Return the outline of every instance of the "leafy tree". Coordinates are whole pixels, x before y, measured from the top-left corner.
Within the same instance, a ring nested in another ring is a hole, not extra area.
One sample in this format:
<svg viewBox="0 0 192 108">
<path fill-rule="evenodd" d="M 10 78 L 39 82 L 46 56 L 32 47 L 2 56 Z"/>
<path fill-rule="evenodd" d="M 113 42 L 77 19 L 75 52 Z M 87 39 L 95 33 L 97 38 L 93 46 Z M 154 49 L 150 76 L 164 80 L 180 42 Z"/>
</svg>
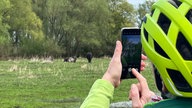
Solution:
<svg viewBox="0 0 192 108">
<path fill-rule="evenodd" d="M 9 15 L 7 13 L 10 7 L 10 3 L 9 0 L 2 0 L 0 3 L 0 55 L 1 59 L 3 57 L 9 56 L 10 51 L 11 49 L 10 47 L 9 34 L 8 32 L 9 26 L 6 22 L 6 19 L 10 18 L 9 17 Z"/>
<path fill-rule="evenodd" d="M 2 0 L 0 3 L 0 33 L 2 37 L 3 35 L 7 37 L 8 37 L 8 33 L 9 35 L 8 31 L 9 25 L 4 21 L 8 18 L 9 18 L 8 14 L 7 13 L 10 7 L 10 3 L 9 0 Z"/>
<path fill-rule="evenodd" d="M 121 28 L 125 26 L 132 26 L 135 24 L 134 15 L 134 10 L 133 6 L 129 4 L 126 0 L 99 0 L 95 1 L 91 0 L 57 0 L 57 2 L 50 0 L 43 0 L 41 1 L 37 0 L 33 0 L 33 9 L 41 19 L 43 22 L 44 32 L 47 38 L 53 39 L 57 45 L 62 46 L 63 50 L 67 56 L 78 55 L 84 56 L 86 52 L 90 51 L 98 55 L 112 54 L 113 52 L 114 44 L 118 37 Z"/>
<path fill-rule="evenodd" d="M 76 55 L 80 55 L 82 56 L 86 54 L 86 52 L 90 51 L 97 55 L 103 55 L 107 54 L 108 55 L 113 53 L 114 44 L 117 39 L 119 35 L 120 29 L 125 26 L 135 26 L 134 14 L 134 10 L 133 6 L 126 2 L 126 0 L 99 0 L 95 1 L 91 0 L 57 0 L 56 2 L 52 0 L 32 0 L 33 5 L 33 9 L 35 12 L 41 19 L 43 23 L 43 28 L 45 36 L 49 39 L 54 40 L 55 43 L 63 48 L 63 52 L 68 56 Z"/>
<path fill-rule="evenodd" d="M 147 0 L 149 1 L 145 1 L 143 4 L 139 4 L 139 7 L 137 11 L 138 13 L 138 20 L 137 21 L 138 25 L 140 25 L 142 20 L 146 13 L 148 13 L 152 10 L 151 9 L 152 4 L 156 1 L 154 0 Z"/>
<path fill-rule="evenodd" d="M 106 43 L 105 47 L 107 50 L 106 54 L 111 55 L 113 54 L 113 49 L 115 45 L 115 41 L 118 39 L 120 39 L 120 31 L 122 27 L 136 26 L 135 20 L 135 16 L 136 16 L 134 7 L 125 0 L 108 0 L 109 7 L 110 13 L 111 11 L 110 15 L 111 14 L 108 26 L 110 31 L 110 33 L 107 38 L 106 36 L 104 43 L 105 42 Z"/>
<path fill-rule="evenodd" d="M 25 40 L 28 39 L 32 41 L 38 40 L 42 40 L 44 37 L 42 30 L 42 23 L 38 16 L 32 11 L 31 0 L 10 0 L 10 7 L 7 12 L 7 13 L 9 17 L 5 19 L 5 21 L 9 26 L 9 30 L 8 30 L 10 38 L 11 41 L 13 45 L 12 49 L 12 55 L 16 55 L 18 56 L 20 49 L 21 51 L 21 46 L 29 43 L 24 43 Z M 25 53 L 24 51 L 23 53 Z"/>
<path fill-rule="evenodd" d="M 47 0 L 46 2 L 42 2 L 35 0 L 33 0 L 33 10 L 39 15 L 43 22 L 44 26 L 44 31 L 46 35 L 46 37 L 52 39 L 59 45 L 63 47 L 64 51 L 68 56 L 75 55 L 84 55 L 84 52 L 91 51 L 96 51 L 95 48 L 99 50 L 102 45 L 103 37 L 107 36 L 109 32 L 108 25 L 109 13 L 110 13 L 108 9 L 108 2 L 105 0 L 94 1 L 90 0 L 80 0 L 76 1 L 72 0 L 57 0 L 57 2 L 56 2 L 52 0 Z M 43 11 L 43 16 L 42 14 L 40 15 Z"/>
<path fill-rule="evenodd" d="M 14 44 L 15 45 L 19 45 L 17 44 L 21 43 L 23 38 L 38 39 L 42 39 L 43 37 L 42 27 L 42 23 L 41 21 L 32 10 L 31 1 L 29 0 L 10 0 L 11 4 L 11 8 L 9 12 L 10 18 L 8 21 L 8 22 L 10 26 L 9 32 Z"/>
<path fill-rule="evenodd" d="M 70 4 L 69 0 L 59 0 L 55 1 L 51 0 L 33 0 L 33 9 L 36 13 L 41 19 L 43 23 L 43 29 L 45 36 L 47 40 L 53 40 L 57 45 L 63 46 L 64 49 L 65 49 L 65 45 L 64 47 L 63 44 L 63 43 L 67 43 L 67 46 L 69 46 L 71 45 L 66 42 L 71 42 L 72 37 L 69 37 L 69 32 L 66 31 L 69 31 L 71 26 L 73 25 L 72 23 L 76 21 L 72 21 L 68 16 L 69 11 L 72 9 Z M 63 40 L 68 40 L 64 42 Z"/>
<path fill-rule="evenodd" d="M 74 29 L 75 40 L 77 40 L 75 47 L 76 51 L 82 55 L 84 55 L 88 52 L 90 51 L 94 53 L 92 54 L 103 55 L 104 51 L 102 48 L 103 46 L 104 48 L 104 38 L 108 36 L 109 34 L 108 24 L 110 16 L 110 12 L 108 8 L 108 2 L 105 0 L 99 0 L 95 1 L 91 0 L 83 0 L 85 1 L 80 3 L 82 3 L 81 8 L 80 6 L 78 7 L 81 13 L 80 14 L 78 13 L 81 17 L 78 19 L 79 25 L 76 26 L 75 25 L 73 31 Z M 76 18 L 76 16 L 73 16 L 71 17 Z M 75 33 L 75 30 L 76 31 L 78 32 Z M 75 5 L 74 3 L 73 5 Z"/>
</svg>

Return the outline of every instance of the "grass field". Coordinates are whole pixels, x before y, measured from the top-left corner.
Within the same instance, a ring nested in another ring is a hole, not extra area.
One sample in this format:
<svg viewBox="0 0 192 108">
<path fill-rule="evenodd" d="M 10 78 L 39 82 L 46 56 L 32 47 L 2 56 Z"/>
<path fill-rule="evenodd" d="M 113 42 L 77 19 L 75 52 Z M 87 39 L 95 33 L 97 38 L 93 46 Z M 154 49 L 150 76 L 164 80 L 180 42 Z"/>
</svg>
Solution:
<svg viewBox="0 0 192 108">
<path fill-rule="evenodd" d="M 79 107 L 87 95 L 92 85 L 95 80 L 102 77 L 107 68 L 111 58 L 94 58 L 91 64 L 87 63 L 87 60 L 83 58 L 78 58 L 77 63 L 64 63 L 61 59 L 57 59 L 52 62 L 45 62 L 41 59 L 29 60 L 31 59 L 20 59 L 16 60 L 0 61 L 0 104 L 2 108 L 79 108 Z M 138 80 L 132 79 L 123 81 L 121 85 L 115 90 L 113 102 L 126 101 L 128 100 L 128 91 L 132 82 L 136 83 Z M 146 63 L 150 65 L 148 65 L 146 70 L 142 74 L 148 79 L 149 85 L 152 90 L 157 91 L 154 84 L 153 77 L 151 70 L 151 67 L 149 62 Z"/>
</svg>

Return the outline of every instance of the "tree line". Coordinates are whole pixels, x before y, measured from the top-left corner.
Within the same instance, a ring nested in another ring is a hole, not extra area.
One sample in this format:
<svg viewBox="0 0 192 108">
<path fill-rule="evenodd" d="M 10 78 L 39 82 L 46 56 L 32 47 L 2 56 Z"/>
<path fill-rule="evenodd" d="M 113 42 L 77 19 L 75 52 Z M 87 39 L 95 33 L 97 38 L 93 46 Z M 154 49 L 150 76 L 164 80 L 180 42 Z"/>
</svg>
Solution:
<svg viewBox="0 0 192 108">
<path fill-rule="evenodd" d="M 113 53 L 115 42 L 120 36 L 120 30 L 122 27 L 133 26 L 137 26 L 141 23 L 141 19 L 147 11 L 148 12 L 152 2 L 147 0 L 145 3 L 139 5 L 137 9 L 132 5 L 125 0 L 1 0 L 0 3 L 0 58 L 9 57 L 21 57 L 44 56 L 53 56 L 57 57 L 66 56 L 84 56 L 88 52 L 92 52 L 94 56 L 98 57 L 108 55 L 106 56 L 111 56 Z"/>
</svg>

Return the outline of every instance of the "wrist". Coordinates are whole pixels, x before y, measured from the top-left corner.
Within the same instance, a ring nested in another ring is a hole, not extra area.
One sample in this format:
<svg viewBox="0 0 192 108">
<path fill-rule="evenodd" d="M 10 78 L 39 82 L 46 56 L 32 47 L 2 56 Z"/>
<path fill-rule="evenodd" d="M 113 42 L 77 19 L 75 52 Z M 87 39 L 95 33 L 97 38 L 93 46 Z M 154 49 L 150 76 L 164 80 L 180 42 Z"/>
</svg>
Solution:
<svg viewBox="0 0 192 108">
<path fill-rule="evenodd" d="M 108 75 L 104 75 L 102 78 L 102 79 L 107 81 L 113 85 L 115 88 L 115 85 L 113 81 Z"/>
<path fill-rule="evenodd" d="M 116 89 L 119 85 L 120 83 L 120 79 L 119 81 L 115 80 L 115 78 L 111 78 L 110 76 L 106 75 L 104 75 L 102 79 L 107 81 L 110 82 Z"/>
</svg>

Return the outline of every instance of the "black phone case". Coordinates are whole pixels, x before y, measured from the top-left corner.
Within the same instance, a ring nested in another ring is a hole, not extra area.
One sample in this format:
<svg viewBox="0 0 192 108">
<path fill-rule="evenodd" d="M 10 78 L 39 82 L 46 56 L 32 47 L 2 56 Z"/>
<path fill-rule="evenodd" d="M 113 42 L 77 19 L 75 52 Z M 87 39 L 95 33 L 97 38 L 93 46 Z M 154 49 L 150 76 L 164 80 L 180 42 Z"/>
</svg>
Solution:
<svg viewBox="0 0 192 108">
<path fill-rule="evenodd" d="M 122 66 L 122 70 L 121 79 L 125 79 L 134 78 L 136 77 L 132 74 L 132 68 L 134 68 L 139 72 L 140 72 L 141 56 L 141 46 L 142 48 L 141 44 L 140 33 L 140 29 L 136 28 L 123 28 L 121 32 L 122 32 L 121 35 L 121 40 L 123 45 L 123 49 L 121 58 Z M 129 50 L 124 50 L 126 48 Z M 131 39 L 132 37 L 132 41 L 130 41 Z"/>
</svg>

